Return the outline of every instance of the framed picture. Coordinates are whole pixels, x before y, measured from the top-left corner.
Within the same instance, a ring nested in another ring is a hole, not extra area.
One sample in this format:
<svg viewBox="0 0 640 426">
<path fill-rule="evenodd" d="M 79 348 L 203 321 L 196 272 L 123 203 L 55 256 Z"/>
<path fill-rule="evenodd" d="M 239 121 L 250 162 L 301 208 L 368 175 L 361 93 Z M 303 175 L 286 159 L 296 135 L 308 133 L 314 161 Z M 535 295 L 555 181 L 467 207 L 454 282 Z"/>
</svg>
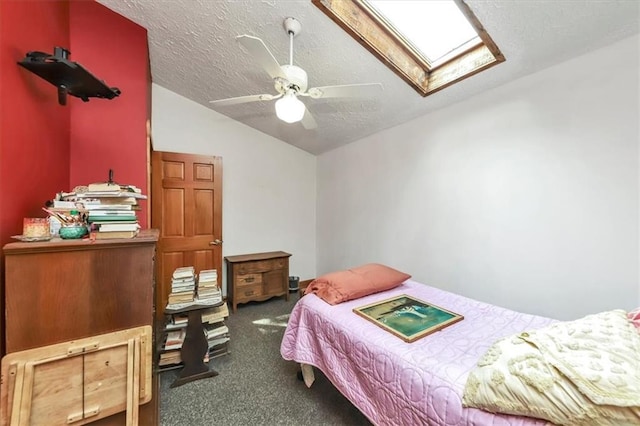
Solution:
<svg viewBox="0 0 640 426">
<path fill-rule="evenodd" d="M 353 309 L 355 313 L 374 323 L 380 327 L 392 333 L 407 342 L 412 342 L 416 340 L 464 319 L 463 316 L 426 302 L 407 295 L 401 295 Z"/>
</svg>

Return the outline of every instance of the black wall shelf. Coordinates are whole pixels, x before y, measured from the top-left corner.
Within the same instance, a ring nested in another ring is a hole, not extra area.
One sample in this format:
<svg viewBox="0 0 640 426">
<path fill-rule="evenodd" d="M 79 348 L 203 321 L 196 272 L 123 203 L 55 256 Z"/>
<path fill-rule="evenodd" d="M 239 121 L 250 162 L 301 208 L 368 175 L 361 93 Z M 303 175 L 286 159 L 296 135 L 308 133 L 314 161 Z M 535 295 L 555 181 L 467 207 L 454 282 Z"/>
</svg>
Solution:
<svg viewBox="0 0 640 426">
<path fill-rule="evenodd" d="M 61 47 L 54 47 L 54 55 L 36 51 L 28 52 L 23 60 L 16 63 L 56 86 L 58 90 L 58 100 L 60 105 L 66 105 L 67 94 L 77 97 L 86 102 L 92 97 L 112 99 L 120 95 L 121 91 L 116 87 L 108 87 L 104 81 L 100 80 L 79 64 L 68 60 L 69 51 Z"/>
</svg>

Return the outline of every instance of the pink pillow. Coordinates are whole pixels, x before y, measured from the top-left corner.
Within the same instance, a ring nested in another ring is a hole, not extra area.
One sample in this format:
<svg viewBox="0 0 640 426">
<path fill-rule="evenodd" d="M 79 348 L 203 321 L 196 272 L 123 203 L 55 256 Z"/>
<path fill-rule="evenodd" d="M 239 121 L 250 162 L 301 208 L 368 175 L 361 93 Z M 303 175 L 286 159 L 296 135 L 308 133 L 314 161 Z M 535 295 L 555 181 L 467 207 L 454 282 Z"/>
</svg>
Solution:
<svg viewBox="0 0 640 426">
<path fill-rule="evenodd" d="M 640 329 L 640 308 L 637 308 L 636 310 L 628 312 L 627 316 L 632 322 L 636 328 Z"/>
<path fill-rule="evenodd" d="M 323 275 L 313 280 L 305 290 L 305 294 L 314 293 L 328 303 L 334 305 L 343 302 L 361 297 L 374 293 L 391 289 L 398 286 L 412 276 L 381 264 L 372 263 L 363 265 L 352 269 L 334 272 Z"/>
</svg>

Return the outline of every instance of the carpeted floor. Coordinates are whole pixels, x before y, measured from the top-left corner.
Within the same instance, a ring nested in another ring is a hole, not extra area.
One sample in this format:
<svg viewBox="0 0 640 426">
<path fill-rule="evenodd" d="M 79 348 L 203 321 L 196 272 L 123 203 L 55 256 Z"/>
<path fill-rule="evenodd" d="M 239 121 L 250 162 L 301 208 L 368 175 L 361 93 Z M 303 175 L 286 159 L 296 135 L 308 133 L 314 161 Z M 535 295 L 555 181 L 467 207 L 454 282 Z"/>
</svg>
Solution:
<svg viewBox="0 0 640 426">
<path fill-rule="evenodd" d="M 370 425 L 369 421 L 345 398 L 339 393 L 320 371 L 316 369 L 316 381 L 310 389 L 297 379 L 298 365 L 282 359 L 279 348 L 288 316 L 298 298 L 297 293 L 292 293 L 288 302 L 282 297 L 262 302 L 239 305 L 237 313 L 231 314 L 226 323 L 230 330 L 230 354 L 212 360 L 208 365 L 219 372 L 218 376 L 192 382 L 176 388 L 169 387 L 178 374 L 179 370 L 165 372 L 160 374 L 160 426 L 188 425 L 193 426 L 221 424 L 226 426 L 237 425 Z"/>
</svg>

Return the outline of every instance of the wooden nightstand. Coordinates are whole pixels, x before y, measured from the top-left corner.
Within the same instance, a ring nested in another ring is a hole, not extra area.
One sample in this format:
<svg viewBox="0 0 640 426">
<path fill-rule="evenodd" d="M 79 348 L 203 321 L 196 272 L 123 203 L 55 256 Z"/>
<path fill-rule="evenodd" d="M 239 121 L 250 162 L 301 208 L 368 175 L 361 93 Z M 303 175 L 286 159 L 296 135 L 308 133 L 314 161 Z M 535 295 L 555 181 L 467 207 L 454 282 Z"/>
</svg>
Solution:
<svg viewBox="0 0 640 426">
<path fill-rule="evenodd" d="M 305 291 L 308 286 L 314 279 L 309 279 L 307 280 L 300 281 L 299 286 L 299 291 L 298 289 L 299 294 L 299 298 L 303 296 Z"/>
<path fill-rule="evenodd" d="M 252 301 L 261 301 L 278 296 L 285 296 L 289 300 L 288 278 L 289 274 L 289 258 L 291 254 L 281 251 L 249 254 L 225 257 L 227 268 L 227 289 L 228 297 L 234 313 L 237 309 L 237 304 Z"/>
</svg>

